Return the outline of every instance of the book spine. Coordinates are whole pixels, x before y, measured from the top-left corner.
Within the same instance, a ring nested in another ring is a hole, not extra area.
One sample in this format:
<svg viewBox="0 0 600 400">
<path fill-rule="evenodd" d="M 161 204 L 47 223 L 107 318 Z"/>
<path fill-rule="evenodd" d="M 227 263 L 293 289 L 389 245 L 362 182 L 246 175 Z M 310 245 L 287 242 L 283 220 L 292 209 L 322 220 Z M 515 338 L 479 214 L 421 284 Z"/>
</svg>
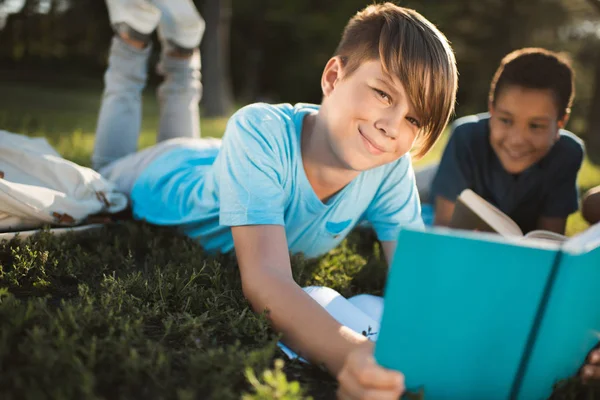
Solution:
<svg viewBox="0 0 600 400">
<path fill-rule="evenodd" d="M 518 399 L 519 394 L 525 374 L 527 369 L 540 328 L 554 284 L 559 269 L 563 254 L 562 251 L 558 251 L 555 257 L 540 303 L 528 338 L 526 344 L 515 378 L 509 399 L 514 400 Z"/>
</svg>

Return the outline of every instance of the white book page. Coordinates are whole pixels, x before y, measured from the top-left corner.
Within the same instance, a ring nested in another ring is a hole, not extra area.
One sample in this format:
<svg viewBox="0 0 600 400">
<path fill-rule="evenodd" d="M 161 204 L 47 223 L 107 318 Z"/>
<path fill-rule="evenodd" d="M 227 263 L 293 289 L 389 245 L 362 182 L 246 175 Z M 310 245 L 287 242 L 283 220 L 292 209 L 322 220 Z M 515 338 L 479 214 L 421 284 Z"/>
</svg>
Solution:
<svg viewBox="0 0 600 400">
<path fill-rule="evenodd" d="M 524 237 L 529 238 L 542 239 L 549 240 L 559 242 L 564 242 L 568 240 L 568 237 L 554 232 L 543 230 L 535 230 L 527 233 Z"/>
<path fill-rule="evenodd" d="M 366 335 L 371 341 L 376 341 L 379 331 L 379 322 L 368 315 L 362 310 L 336 291 L 330 288 L 310 286 L 302 289 L 308 294 L 328 312 L 336 321 L 358 333 Z M 355 296 L 359 299 L 354 301 L 362 307 L 365 308 L 370 305 L 377 305 L 376 296 Z M 279 341 L 278 345 L 289 358 L 294 359 L 298 357 L 296 353 Z M 375 306 L 372 314 L 376 314 L 378 311 Z M 382 310 L 382 305 L 383 301 L 381 301 L 380 309 Z"/>
<path fill-rule="evenodd" d="M 600 246 L 600 222 L 595 224 L 586 230 L 574 236 L 568 240 L 564 243 L 562 249 L 564 252 L 578 254 L 584 253 L 594 249 Z"/>
<path fill-rule="evenodd" d="M 523 236 L 523 233 L 517 224 L 496 207 L 485 200 L 470 189 L 466 189 L 460 194 L 459 198 L 470 207 L 473 212 L 474 212 L 487 222 L 494 230 L 503 236 Z"/>
</svg>

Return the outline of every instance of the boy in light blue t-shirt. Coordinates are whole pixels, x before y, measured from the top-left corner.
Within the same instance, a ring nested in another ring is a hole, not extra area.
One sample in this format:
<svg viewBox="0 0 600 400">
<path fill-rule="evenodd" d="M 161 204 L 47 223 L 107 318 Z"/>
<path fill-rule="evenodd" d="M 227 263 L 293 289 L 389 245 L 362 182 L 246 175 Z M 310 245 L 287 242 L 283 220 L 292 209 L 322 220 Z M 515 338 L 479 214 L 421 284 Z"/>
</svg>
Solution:
<svg viewBox="0 0 600 400">
<path fill-rule="evenodd" d="M 231 117 L 222 140 L 173 139 L 99 168 L 102 173 L 130 195 L 134 217 L 156 224 L 178 226 L 188 235 L 197 239 L 209 251 L 236 251 L 245 296 L 256 311 L 269 310 L 269 317 L 276 330 L 283 332 L 283 341 L 307 359 L 323 364 L 338 377 L 341 397 L 360 398 L 366 395 L 383 395 L 397 398 L 403 389 L 402 374 L 379 367 L 372 358 L 373 344 L 363 336 L 340 324 L 296 284 L 292 278 L 289 251 L 317 257 L 335 247 L 358 222 L 365 221 L 374 226 L 388 262 L 393 255 L 397 234 L 402 226 L 421 227 L 420 206 L 409 152 L 412 148 L 420 156 L 431 148 L 445 127 L 454 107 L 457 79 L 454 55 L 445 37 L 430 22 L 414 11 L 388 3 L 370 6 L 356 14 L 347 25 L 335 54 L 326 64 L 321 79 L 322 105 L 254 104 L 243 108 Z M 115 145 L 126 132 L 105 133 Z M 131 52 L 127 65 L 135 64 L 135 52 Z"/>
</svg>

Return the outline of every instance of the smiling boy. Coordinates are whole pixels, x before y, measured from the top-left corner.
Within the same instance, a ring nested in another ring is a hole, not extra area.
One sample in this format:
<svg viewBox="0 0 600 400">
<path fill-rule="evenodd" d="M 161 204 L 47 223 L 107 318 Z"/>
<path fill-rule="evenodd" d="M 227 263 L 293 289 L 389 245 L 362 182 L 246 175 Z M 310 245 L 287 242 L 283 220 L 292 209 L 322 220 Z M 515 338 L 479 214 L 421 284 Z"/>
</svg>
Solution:
<svg viewBox="0 0 600 400">
<path fill-rule="evenodd" d="M 567 216 L 578 210 L 578 195 L 576 180 L 583 158 L 583 142 L 571 133 L 563 129 L 567 123 L 574 94 L 573 72 L 568 60 L 560 54 L 537 48 L 526 48 L 509 53 L 502 61 L 492 81 L 489 97 L 489 113 L 461 118 L 454 123 L 451 135 L 432 185 L 431 191 L 435 206 L 435 225 L 449 225 L 457 196 L 465 189 L 469 188 L 496 206 L 515 221 L 525 233 L 537 229 L 544 229 L 564 234 Z"/>
<path fill-rule="evenodd" d="M 269 310 L 269 317 L 274 327 L 283 334 L 283 341 L 307 359 L 324 364 L 340 380 L 339 396 L 346 398 L 398 398 L 403 387 L 401 374 L 377 366 L 373 358 L 373 344 L 363 336 L 338 323 L 293 280 L 289 253 L 303 253 L 308 256 L 320 255 L 334 248 L 358 222 L 366 221 L 372 225 L 382 243 L 387 261 L 392 258 L 399 229 L 404 226 L 421 227 L 420 206 L 409 151 L 422 155 L 431 148 L 445 127 L 454 107 L 457 84 L 457 74 L 454 55 L 446 38 L 428 21 L 415 11 L 387 3 L 370 6 L 356 14 L 347 24 L 337 49 L 325 66 L 320 83 L 323 95 L 321 105 L 255 104 L 242 108 L 231 117 L 222 141 L 181 139 L 167 141 L 112 163 L 99 171 L 131 196 L 134 217 L 156 224 L 177 226 L 212 252 L 236 251 L 244 294 L 256 311 Z M 118 138 L 122 133 L 115 131 L 110 134 Z"/>
</svg>

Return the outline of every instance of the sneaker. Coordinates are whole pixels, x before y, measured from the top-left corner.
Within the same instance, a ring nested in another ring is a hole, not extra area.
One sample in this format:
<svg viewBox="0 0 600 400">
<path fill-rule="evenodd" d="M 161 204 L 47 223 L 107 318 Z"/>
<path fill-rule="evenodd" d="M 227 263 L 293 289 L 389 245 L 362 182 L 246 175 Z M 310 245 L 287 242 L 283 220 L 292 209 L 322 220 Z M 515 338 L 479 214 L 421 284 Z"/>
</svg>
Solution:
<svg viewBox="0 0 600 400">
<path fill-rule="evenodd" d="M 128 37 L 141 41 L 148 42 L 152 33 L 156 28 L 161 18 L 161 10 L 147 0 L 106 0 L 108 8 L 111 24 L 117 33 L 126 33 Z"/>
<path fill-rule="evenodd" d="M 161 14 L 158 29 L 158 34 L 161 41 L 176 49 L 181 53 L 192 53 L 194 48 L 198 47 L 205 30 L 205 22 L 199 13 L 191 0 L 151 0 L 153 4 L 160 10 Z"/>
</svg>

